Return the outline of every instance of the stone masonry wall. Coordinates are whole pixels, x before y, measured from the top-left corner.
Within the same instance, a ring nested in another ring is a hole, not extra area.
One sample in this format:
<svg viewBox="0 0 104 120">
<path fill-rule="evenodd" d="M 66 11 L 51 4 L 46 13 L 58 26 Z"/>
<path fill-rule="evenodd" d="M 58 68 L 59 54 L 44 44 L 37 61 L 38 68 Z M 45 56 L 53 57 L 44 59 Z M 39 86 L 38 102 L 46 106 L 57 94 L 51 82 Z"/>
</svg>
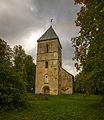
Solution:
<svg viewBox="0 0 104 120">
<path fill-rule="evenodd" d="M 60 70 L 60 84 L 61 82 L 60 89 L 60 93 L 63 94 L 72 94 L 73 92 L 73 76 L 65 70 L 62 68 Z"/>
<path fill-rule="evenodd" d="M 37 57 L 36 75 L 35 89 L 35 93 L 37 94 L 41 93 L 44 94 L 43 88 L 45 87 L 49 87 L 49 94 L 54 95 L 58 95 L 58 83 L 59 64 L 61 63 L 59 59 L 59 50 L 58 48 L 59 44 L 57 40 L 51 40 L 47 41 L 49 40 L 46 41 L 38 42 Z M 48 68 L 45 68 L 45 64 L 46 60 L 48 63 Z M 47 53 L 46 46 L 47 44 L 48 46 L 48 51 Z"/>
</svg>

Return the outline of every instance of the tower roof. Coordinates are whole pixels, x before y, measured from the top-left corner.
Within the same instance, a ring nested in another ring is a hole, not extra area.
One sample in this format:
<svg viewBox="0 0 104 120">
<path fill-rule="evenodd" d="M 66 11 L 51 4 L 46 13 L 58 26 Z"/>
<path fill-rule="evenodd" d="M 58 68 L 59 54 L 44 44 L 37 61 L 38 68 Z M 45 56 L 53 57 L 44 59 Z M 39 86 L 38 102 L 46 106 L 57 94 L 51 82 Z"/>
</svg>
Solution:
<svg viewBox="0 0 104 120">
<path fill-rule="evenodd" d="M 51 25 L 50 28 L 37 40 L 40 41 L 53 39 L 59 39 L 57 35 Z"/>
<path fill-rule="evenodd" d="M 36 41 L 39 42 L 48 40 L 52 40 L 57 39 L 60 45 L 60 46 L 62 50 L 62 47 L 58 37 L 56 33 L 52 27 L 51 25 L 48 30 Z"/>
</svg>

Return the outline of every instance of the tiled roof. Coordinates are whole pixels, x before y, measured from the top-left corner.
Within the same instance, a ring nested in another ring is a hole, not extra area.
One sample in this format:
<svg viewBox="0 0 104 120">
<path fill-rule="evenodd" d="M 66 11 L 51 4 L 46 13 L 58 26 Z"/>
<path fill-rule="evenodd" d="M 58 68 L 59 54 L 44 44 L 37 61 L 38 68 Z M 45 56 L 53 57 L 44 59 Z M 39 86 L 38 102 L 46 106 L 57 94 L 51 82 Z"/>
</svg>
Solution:
<svg viewBox="0 0 104 120">
<path fill-rule="evenodd" d="M 40 37 L 38 41 L 46 40 L 55 39 L 59 39 L 57 35 L 51 25 L 50 28 Z"/>
</svg>

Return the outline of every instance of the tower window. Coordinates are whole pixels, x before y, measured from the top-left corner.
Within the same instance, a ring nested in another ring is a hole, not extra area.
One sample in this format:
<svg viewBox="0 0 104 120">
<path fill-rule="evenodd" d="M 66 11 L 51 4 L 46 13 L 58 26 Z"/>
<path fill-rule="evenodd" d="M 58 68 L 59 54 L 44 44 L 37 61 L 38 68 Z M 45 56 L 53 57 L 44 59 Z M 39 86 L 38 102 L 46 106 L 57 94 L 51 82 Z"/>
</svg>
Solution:
<svg viewBox="0 0 104 120">
<path fill-rule="evenodd" d="M 46 45 L 46 51 L 48 54 L 48 52 L 49 47 L 47 43 Z"/>
<path fill-rule="evenodd" d="M 48 68 L 48 62 L 46 60 L 45 64 L 45 68 Z"/>
<path fill-rule="evenodd" d="M 48 83 L 48 75 L 45 75 L 45 79 L 44 83 Z"/>
</svg>

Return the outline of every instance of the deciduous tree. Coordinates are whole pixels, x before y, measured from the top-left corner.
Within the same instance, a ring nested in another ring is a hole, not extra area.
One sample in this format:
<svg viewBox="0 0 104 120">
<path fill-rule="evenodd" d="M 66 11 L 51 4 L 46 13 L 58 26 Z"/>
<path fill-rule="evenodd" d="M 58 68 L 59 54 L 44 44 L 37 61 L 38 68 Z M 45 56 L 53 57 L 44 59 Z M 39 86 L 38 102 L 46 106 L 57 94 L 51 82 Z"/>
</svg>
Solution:
<svg viewBox="0 0 104 120">
<path fill-rule="evenodd" d="M 77 69 L 78 70 L 82 70 L 83 76 L 85 76 L 87 77 L 82 80 L 86 79 L 85 82 L 86 80 L 88 84 L 85 85 L 88 85 L 91 89 L 91 91 L 97 92 L 99 95 L 99 93 L 104 94 L 104 1 L 102 0 L 75 0 L 75 4 L 81 4 L 81 8 L 79 13 L 77 13 L 78 16 L 76 21 L 76 25 L 80 27 L 80 29 L 79 36 L 76 37 L 72 39 L 73 46 L 75 47 L 75 55 L 73 59 L 76 61 L 75 66 Z M 90 92 L 87 88 L 86 91 Z"/>
<path fill-rule="evenodd" d="M 14 109 L 20 107 L 22 107 L 26 105 L 25 102 L 26 104 L 26 93 L 25 95 L 26 91 L 25 88 L 22 78 L 18 73 L 13 70 L 12 57 L 12 51 L 10 47 L 4 40 L 0 39 L 0 109 L 11 110 L 9 109 Z"/>
</svg>

